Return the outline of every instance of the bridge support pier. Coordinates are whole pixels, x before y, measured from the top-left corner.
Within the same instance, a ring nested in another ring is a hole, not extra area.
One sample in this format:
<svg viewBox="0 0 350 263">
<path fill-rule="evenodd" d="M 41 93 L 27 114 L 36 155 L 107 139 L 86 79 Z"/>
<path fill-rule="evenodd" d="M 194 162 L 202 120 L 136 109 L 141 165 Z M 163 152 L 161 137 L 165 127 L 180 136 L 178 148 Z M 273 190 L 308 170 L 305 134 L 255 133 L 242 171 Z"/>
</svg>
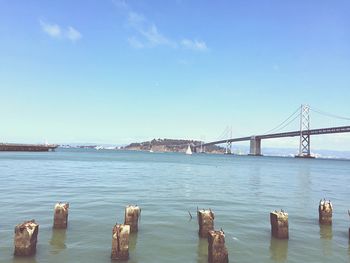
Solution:
<svg viewBox="0 0 350 263">
<path fill-rule="evenodd" d="M 261 139 L 256 137 L 257 136 L 252 136 L 250 140 L 250 153 L 249 155 L 255 156 L 259 156 L 263 155 L 261 153 Z"/>
</svg>

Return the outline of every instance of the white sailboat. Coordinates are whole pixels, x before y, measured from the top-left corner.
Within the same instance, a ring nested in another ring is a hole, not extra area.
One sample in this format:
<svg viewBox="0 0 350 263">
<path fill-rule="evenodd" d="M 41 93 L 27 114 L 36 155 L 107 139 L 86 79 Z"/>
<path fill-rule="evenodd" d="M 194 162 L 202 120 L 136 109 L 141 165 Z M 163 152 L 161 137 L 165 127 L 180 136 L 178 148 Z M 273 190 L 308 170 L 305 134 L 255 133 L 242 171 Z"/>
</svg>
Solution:
<svg viewBox="0 0 350 263">
<path fill-rule="evenodd" d="M 190 145 L 188 145 L 188 147 L 186 151 L 187 156 L 188 155 L 192 155 L 192 151 Z"/>
</svg>

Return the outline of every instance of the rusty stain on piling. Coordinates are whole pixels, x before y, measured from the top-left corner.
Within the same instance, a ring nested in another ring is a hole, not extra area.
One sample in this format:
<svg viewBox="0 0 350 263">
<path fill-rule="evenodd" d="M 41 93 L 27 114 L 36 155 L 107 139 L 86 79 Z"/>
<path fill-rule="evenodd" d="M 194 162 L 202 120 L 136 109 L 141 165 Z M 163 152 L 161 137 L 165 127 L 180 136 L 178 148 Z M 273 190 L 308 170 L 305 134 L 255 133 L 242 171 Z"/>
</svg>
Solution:
<svg viewBox="0 0 350 263">
<path fill-rule="evenodd" d="M 350 227 L 349 229 L 349 242 L 350 240 Z M 350 210 L 348 210 L 348 213 L 350 219 Z"/>
<path fill-rule="evenodd" d="M 69 203 L 62 203 L 60 202 L 56 204 L 54 208 L 54 222 L 53 227 L 57 229 L 66 229 L 68 224 L 68 217 Z"/>
<path fill-rule="evenodd" d="M 228 252 L 225 243 L 225 236 L 223 231 L 216 231 L 212 230 L 208 232 L 208 262 L 211 263 L 228 263 L 229 261 L 228 256 Z"/>
<path fill-rule="evenodd" d="M 112 249 L 111 258 L 114 260 L 128 260 L 129 258 L 129 242 L 130 226 L 128 225 L 120 224 L 116 224 L 113 229 L 112 236 Z"/>
<path fill-rule="evenodd" d="M 136 205 L 135 206 L 131 205 L 128 205 L 125 209 L 125 217 L 124 224 L 126 225 L 130 225 L 130 231 L 131 233 L 138 232 L 138 226 L 139 218 L 141 213 L 141 209 Z"/>
<path fill-rule="evenodd" d="M 35 254 L 36 252 L 37 237 L 39 229 L 39 225 L 35 223 L 35 222 L 34 218 L 33 220 L 24 222 L 25 223 L 19 224 L 15 227 L 15 233 L 14 244 L 15 248 L 14 253 L 15 256 L 30 256 Z"/>
<path fill-rule="evenodd" d="M 331 225 L 332 223 L 332 215 L 333 207 L 331 202 L 324 199 L 322 200 L 320 200 L 319 207 L 319 223 L 323 225 Z"/>
<path fill-rule="evenodd" d="M 197 215 L 199 227 L 199 231 L 198 232 L 200 237 L 205 238 L 209 237 L 208 236 L 208 232 L 212 230 L 214 230 L 214 218 L 215 218 L 214 214 L 211 209 L 207 210 L 201 209 L 203 210 L 197 210 Z"/>
<path fill-rule="evenodd" d="M 273 237 L 281 239 L 288 239 L 289 237 L 289 230 L 288 217 L 288 213 L 284 212 L 283 210 L 279 211 L 275 211 L 277 210 L 274 211 L 270 213 L 271 233 Z"/>
</svg>

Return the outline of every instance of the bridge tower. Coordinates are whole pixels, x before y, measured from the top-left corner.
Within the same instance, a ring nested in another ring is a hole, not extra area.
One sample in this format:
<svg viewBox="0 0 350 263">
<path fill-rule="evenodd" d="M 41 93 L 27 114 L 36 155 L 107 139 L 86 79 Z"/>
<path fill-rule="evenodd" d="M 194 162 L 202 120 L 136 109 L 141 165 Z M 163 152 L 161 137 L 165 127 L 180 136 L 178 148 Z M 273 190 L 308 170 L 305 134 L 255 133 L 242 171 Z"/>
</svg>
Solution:
<svg viewBox="0 0 350 263">
<path fill-rule="evenodd" d="M 228 140 L 226 142 L 226 147 L 225 154 L 232 154 L 232 142 Z M 230 138 L 228 139 L 232 139 L 232 125 L 230 128 L 230 135 L 229 133 Z"/>
<path fill-rule="evenodd" d="M 310 136 L 309 132 L 310 128 L 310 117 L 309 112 L 310 108 L 309 105 L 301 105 L 300 118 L 300 138 L 299 153 L 297 157 L 309 158 L 311 157 L 310 150 Z"/>
<path fill-rule="evenodd" d="M 232 142 L 228 141 L 226 143 L 226 147 L 225 154 L 232 154 Z"/>
</svg>

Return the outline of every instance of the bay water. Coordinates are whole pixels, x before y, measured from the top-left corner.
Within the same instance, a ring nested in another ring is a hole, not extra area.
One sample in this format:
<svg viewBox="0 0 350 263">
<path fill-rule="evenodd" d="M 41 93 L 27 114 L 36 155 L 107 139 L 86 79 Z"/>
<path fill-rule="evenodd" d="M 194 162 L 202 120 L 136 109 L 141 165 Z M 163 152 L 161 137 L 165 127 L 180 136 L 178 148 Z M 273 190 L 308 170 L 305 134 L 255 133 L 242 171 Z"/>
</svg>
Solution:
<svg viewBox="0 0 350 263">
<path fill-rule="evenodd" d="M 55 152 L 42 153 L 0 152 L 0 263 L 83 262 L 110 262 L 112 228 L 116 222 L 122 223 L 124 219 L 124 207 L 129 204 L 138 204 L 142 210 L 138 234 L 131 235 L 129 263 L 174 263 L 185 262 L 202 263 L 207 262 L 207 241 L 198 237 L 198 226 L 196 218 L 196 208 L 211 208 L 215 214 L 215 229 L 224 229 L 230 262 L 350 262 L 350 246 L 348 234 L 350 222 L 347 212 L 350 207 L 350 160 L 328 160 L 198 154 L 190 156 L 179 153 L 158 153 L 103 150 L 59 149 Z M 13 257 L 14 225 L 34 218 L 40 224 L 36 256 L 27 258 Z M 276 240 L 270 235 L 269 211 L 281 209 L 289 213 L 289 240 Z M 70 202 L 68 230 L 52 230 L 53 208 L 57 201 Z M 333 226 L 321 228 L 318 223 L 318 203 L 321 198 L 331 199 L 333 206 Z"/>
</svg>

